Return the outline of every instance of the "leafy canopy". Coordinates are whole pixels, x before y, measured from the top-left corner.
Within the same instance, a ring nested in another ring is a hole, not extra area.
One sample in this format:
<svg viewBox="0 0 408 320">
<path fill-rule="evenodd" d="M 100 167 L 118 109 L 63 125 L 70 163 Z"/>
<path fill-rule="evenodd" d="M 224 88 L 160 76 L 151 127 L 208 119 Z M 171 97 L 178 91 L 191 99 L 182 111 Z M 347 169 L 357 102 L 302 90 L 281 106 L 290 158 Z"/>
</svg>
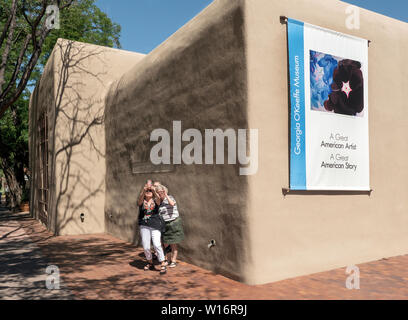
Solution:
<svg viewBox="0 0 408 320">
<path fill-rule="evenodd" d="M 5 159 L 10 166 L 19 171 L 18 175 L 22 176 L 22 167 L 28 167 L 28 110 L 30 90 L 37 82 L 58 38 L 62 38 L 104 46 L 120 48 L 119 42 L 121 27 L 115 23 L 95 5 L 95 0 L 76 0 L 60 12 L 59 23 L 61 29 L 52 29 L 45 37 L 37 63 L 30 76 L 27 86 L 18 98 L 0 119 L 0 159 Z M 10 83 L 22 48 L 25 44 L 24 42 L 31 29 L 29 22 L 34 20 L 41 8 L 42 1 L 34 0 L 17 0 L 15 26 L 12 38 L 13 42 L 8 54 L 8 58 L 4 70 L 5 84 Z M 0 0 L 0 34 L 4 31 L 9 19 L 8 14 L 12 11 L 14 2 L 10 0 Z M 29 43 L 25 55 L 21 61 L 21 68 L 18 72 L 17 77 L 21 75 L 29 63 L 30 57 L 34 48 L 33 44 Z M 5 51 L 6 38 L 4 38 L 3 45 L 0 46 L 0 57 L 2 57 Z M 11 93 L 16 90 L 17 82 L 11 86 Z M 24 17 L 24 8 L 26 12 Z"/>
</svg>

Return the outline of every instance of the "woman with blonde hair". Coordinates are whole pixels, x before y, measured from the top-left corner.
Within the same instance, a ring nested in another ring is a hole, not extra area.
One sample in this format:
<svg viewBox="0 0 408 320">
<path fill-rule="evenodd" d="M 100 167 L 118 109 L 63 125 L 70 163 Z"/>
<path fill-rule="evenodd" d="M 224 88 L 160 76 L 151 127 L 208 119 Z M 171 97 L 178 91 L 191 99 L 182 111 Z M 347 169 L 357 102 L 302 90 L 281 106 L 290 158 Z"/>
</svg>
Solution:
<svg viewBox="0 0 408 320">
<path fill-rule="evenodd" d="M 165 253 L 168 253 L 169 249 L 171 250 L 170 259 L 171 263 L 170 263 L 169 267 L 172 268 L 176 267 L 177 263 L 177 257 L 178 251 L 177 244 L 181 242 L 184 238 L 184 235 L 181 218 L 179 214 L 176 201 L 172 195 L 168 195 L 168 189 L 162 185 L 158 185 L 157 188 L 157 192 L 160 198 L 161 202 L 159 208 L 159 213 L 163 218 L 165 222 L 166 226 L 165 230 L 163 234 L 163 241 L 165 249 Z"/>
<path fill-rule="evenodd" d="M 150 248 L 152 242 L 157 254 L 158 261 L 161 263 L 161 267 L 160 274 L 165 274 L 167 270 L 165 260 L 163 249 L 161 243 L 161 232 L 164 231 L 164 222 L 159 213 L 159 208 L 161 201 L 159 196 L 156 191 L 154 185 L 153 187 L 150 180 L 144 186 L 139 196 L 137 203 L 139 207 L 139 223 L 143 249 L 144 249 L 145 256 L 148 263 L 144 268 L 145 271 L 155 269 L 153 264 L 152 255 Z"/>
</svg>

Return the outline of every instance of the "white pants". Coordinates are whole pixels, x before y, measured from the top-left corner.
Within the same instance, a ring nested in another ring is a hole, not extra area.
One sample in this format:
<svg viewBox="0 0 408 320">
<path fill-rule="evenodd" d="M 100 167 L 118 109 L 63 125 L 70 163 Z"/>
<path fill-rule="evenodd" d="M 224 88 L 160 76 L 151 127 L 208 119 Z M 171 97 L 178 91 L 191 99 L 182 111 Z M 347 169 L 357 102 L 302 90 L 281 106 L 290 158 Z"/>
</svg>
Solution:
<svg viewBox="0 0 408 320">
<path fill-rule="evenodd" d="M 160 231 L 147 226 L 140 226 L 140 232 L 142 241 L 142 245 L 144 250 L 145 256 L 147 260 L 152 260 L 152 254 L 150 250 L 151 244 L 151 239 L 158 256 L 158 261 L 160 262 L 164 261 L 164 254 L 163 249 L 161 243 L 161 233 Z"/>
</svg>

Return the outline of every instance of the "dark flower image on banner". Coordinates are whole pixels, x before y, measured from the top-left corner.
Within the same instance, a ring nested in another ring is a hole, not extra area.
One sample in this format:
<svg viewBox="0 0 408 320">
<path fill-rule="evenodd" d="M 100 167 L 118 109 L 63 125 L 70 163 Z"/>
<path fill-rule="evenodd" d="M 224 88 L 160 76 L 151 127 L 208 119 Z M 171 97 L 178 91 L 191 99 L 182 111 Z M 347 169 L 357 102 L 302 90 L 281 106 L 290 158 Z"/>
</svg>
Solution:
<svg viewBox="0 0 408 320">
<path fill-rule="evenodd" d="M 361 69 L 361 63 L 350 59 L 346 59 L 323 53 L 310 50 L 310 79 L 311 109 L 314 110 L 329 112 L 346 115 L 359 116 L 363 116 L 364 102 L 363 77 Z"/>
</svg>

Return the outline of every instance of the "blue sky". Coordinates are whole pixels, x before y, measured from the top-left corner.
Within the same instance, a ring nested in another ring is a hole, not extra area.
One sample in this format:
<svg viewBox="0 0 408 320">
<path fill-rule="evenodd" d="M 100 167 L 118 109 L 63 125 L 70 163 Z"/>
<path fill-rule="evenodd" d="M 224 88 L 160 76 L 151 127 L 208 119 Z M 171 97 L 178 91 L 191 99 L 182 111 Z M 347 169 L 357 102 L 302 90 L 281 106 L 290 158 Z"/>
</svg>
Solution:
<svg viewBox="0 0 408 320">
<path fill-rule="evenodd" d="M 120 41 L 123 49 L 143 53 L 148 53 L 160 44 L 203 9 L 213 1 L 211 0 L 97 0 L 96 3 L 113 21 L 120 24 L 122 28 L 121 37 Z"/>
<path fill-rule="evenodd" d="M 122 49 L 143 53 L 148 53 L 171 35 L 213 1 L 211 0 L 96 0 L 96 4 L 114 21 L 120 24 L 122 29 L 120 42 L 121 41 Z M 343 2 L 350 3 L 403 21 L 408 22 L 408 0 L 344 0 Z"/>
</svg>

